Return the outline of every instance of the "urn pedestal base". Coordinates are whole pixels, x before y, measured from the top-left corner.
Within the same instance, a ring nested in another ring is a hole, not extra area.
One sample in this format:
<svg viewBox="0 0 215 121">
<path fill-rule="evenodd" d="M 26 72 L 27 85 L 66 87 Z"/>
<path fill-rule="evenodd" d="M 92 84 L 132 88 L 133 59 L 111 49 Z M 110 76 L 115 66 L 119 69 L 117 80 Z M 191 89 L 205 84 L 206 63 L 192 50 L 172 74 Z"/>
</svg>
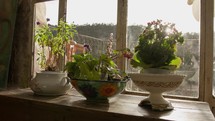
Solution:
<svg viewBox="0 0 215 121">
<path fill-rule="evenodd" d="M 155 104 L 151 103 L 150 99 L 148 98 L 144 99 L 138 104 L 140 107 L 148 107 L 152 109 L 152 110 L 163 111 L 169 110 L 173 110 L 174 108 L 171 103 L 172 102 L 170 102 L 166 100 L 168 102 L 166 104 L 162 103 L 164 104 Z"/>
</svg>

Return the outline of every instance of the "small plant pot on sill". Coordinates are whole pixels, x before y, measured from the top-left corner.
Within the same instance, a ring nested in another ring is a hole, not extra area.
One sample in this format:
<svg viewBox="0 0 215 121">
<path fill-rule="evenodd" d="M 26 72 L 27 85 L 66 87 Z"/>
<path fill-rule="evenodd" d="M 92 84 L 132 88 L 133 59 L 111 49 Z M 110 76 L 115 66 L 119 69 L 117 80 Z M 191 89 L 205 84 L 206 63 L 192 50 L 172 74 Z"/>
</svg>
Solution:
<svg viewBox="0 0 215 121">
<path fill-rule="evenodd" d="M 73 86 L 79 93 L 85 97 L 87 101 L 94 102 L 105 103 L 109 103 L 109 98 L 116 96 L 122 92 L 125 88 L 127 81 L 131 79 L 119 80 L 104 81 L 94 80 L 90 80 L 76 79 L 72 79 L 72 81 L 71 81 Z"/>
<path fill-rule="evenodd" d="M 145 90 L 149 92 L 149 96 L 145 99 L 140 102 L 139 105 L 140 106 L 142 107 L 150 105 L 153 110 L 163 111 L 166 110 L 170 110 L 174 109 L 174 108 L 170 102 L 164 98 L 162 94 L 165 92 L 172 91 L 179 87 L 180 85 L 183 81 L 185 76 L 184 75 L 170 74 L 151 74 L 135 73 L 131 73 L 130 76 L 134 84 L 139 88 Z"/>
<path fill-rule="evenodd" d="M 36 95 L 51 96 L 57 96 L 66 94 L 68 90 L 72 87 L 70 81 L 71 81 L 69 77 L 67 77 L 67 74 L 62 72 L 56 72 L 46 71 L 42 71 L 44 72 L 40 72 L 36 73 L 36 76 L 32 79 L 30 83 L 30 87 L 32 90 Z"/>
</svg>

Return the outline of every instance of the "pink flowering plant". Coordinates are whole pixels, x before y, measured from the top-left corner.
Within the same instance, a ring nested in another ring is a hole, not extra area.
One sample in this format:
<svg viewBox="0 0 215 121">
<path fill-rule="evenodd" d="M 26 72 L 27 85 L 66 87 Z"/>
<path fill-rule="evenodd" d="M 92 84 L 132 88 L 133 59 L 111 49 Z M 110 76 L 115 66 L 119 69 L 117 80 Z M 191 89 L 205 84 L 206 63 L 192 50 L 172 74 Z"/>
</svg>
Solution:
<svg viewBox="0 0 215 121">
<path fill-rule="evenodd" d="M 86 49 L 85 53 L 81 54 L 77 54 L 73 55 L 74 61 L 70 62 L 67 62 L 65 70 L 68 72 L 70 78 L 74 79 L 93 80 L 101 80 L 106 81 L 111 80 L 121 80 L 125 79 L 126 76 L 127 78 L 127 74 L 118 69 L 118 68 L 114 61 L 117 58 L 123 56 L 129 59 L 131 59 L 133 55 L 129 49 L 124 49 L 119 51 L 115 50 L 112 49 L 112 37 L 113 35 L 110 36 L 109 42 L 107 46 L 107 50 L 106 53 L 103 53 L 97 58 L 92 55 L 90 50 L 91 50 L 89 45 L 84 45 L 85 49 Z"/>
<path fill-rule="evenodd" d="M 161 20 L 157 20 L 155 21 L 149 22 L 142 32 L 139 37 L 138 44 L 135 48 L 135 54 L 133 58 L 131 60 L 131 65 L 135 68 L 147 69 L 148 68 L 155 68 L 171 70 L 176 70 L 174 69 L 180 68 L 179 67 L 181 63 L 181 58 L 176 55 L 177 49 L 177 44 L 182 44 L 184 41 L 184 37 L 182 36 L 182 32 L 180 32 L 176 29 L 175 24 L 171 23 L 166 23 Z"/>
</svg>

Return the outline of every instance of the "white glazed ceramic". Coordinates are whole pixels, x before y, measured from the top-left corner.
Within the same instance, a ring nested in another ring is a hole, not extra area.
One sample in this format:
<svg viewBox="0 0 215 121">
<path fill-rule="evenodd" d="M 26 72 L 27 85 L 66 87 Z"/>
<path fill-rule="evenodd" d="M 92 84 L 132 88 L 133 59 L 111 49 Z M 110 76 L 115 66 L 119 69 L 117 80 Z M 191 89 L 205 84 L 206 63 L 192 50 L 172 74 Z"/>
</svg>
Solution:
<svg viewBox="0 0 215 121">
<path fill-rule="evenodd" d="M 147 69 L 142 69 L 140 73 L 149 74 L 172 74 L 175 72 L 171 70 L 162 69 L 154 68 L 149 68 Z"/>
<path fill-rule="evenodd" d="M 33 91 L 35 94 L 40 95 L 48 95 L 53 96 L 66 94 L 69 89 L 71 88 L 71 84 L 70 81 L 71 81 L 69 77 L 67 77 L 67 74 L 62 72 L 55 72 L 43 71 L 45 72 L 40 72 L 36 73 L 36 76 L 32 79 L 30 83 L 30 87 Z"/>
<path fill-rule="evenodd" d="M 152 109 L 159 110 L 169 110 L 173 109 L 173 107 L 170 102 L 165 99 L 162 94 L 164 92 L 166 92 L 174 90 L 179 87 L 181 83 L 182 83 L 185 76 L 184 75 L 170 74 L 148 74 L 132 73 L 134 74 L 130 74 L 130 76 L 134 84 L 139 88 L 147 91 L 150 93 L 148 97 L 148 98 L 145 99 L 141 101 L 139 105 L 142 106 L 146 104 L 152 106 Z"/>
</svg>

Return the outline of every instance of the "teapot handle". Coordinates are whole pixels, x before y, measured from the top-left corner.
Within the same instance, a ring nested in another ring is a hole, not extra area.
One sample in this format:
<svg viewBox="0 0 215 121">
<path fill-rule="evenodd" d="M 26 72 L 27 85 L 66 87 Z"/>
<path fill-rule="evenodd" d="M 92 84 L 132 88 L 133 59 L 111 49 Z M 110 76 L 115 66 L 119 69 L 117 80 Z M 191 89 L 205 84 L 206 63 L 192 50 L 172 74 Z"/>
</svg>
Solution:
<svg viewBox="0 0 215 121">
<path fill-rule="evenodd" d="M 63 86 L 71 85 L 70 84 L 71 80 L 69 77 L 63 77 L 61 80 L 60 84 Z"/>
</svg>

